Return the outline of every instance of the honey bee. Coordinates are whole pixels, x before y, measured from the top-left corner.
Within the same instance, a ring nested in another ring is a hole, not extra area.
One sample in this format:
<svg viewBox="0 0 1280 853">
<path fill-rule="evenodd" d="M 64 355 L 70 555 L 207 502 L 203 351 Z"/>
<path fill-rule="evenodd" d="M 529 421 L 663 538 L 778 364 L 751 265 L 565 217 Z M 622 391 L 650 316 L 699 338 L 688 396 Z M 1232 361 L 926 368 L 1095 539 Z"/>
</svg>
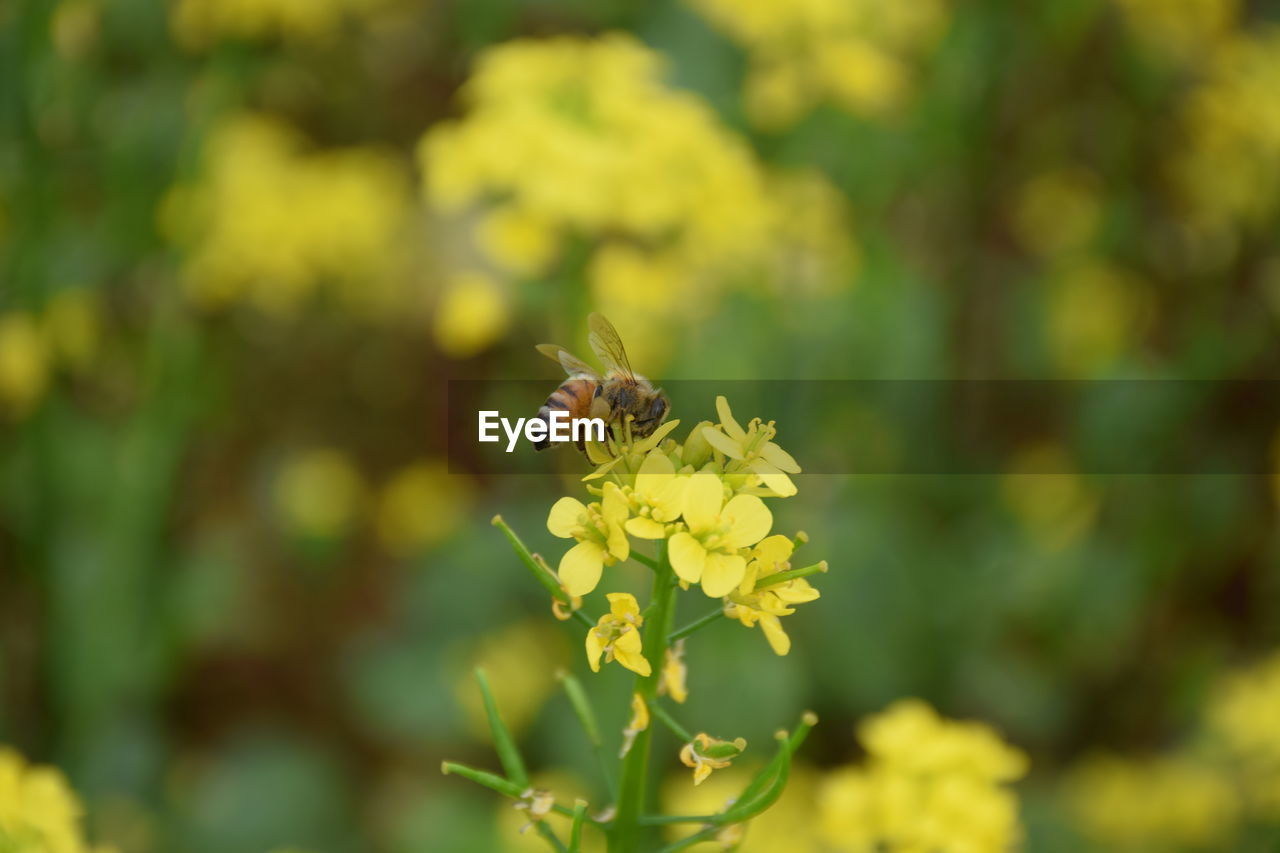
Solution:
<svg viewBox="0 0 1280 853">
<path fill-rule="evenodd" d="M 590 347 L 604 366 L 603 377 L 586 363 L 557 345 L 543 344 L 537 346 L 538 351 L 561 365 L 569 377 L 546 400 L 535 417 L 546 422 L 550 433 L 552 409 L 566 410 L 569 418 L 601 418 L 607 425 L 622 424 L 631 415 L 631 436 L 642 438 L 651 434 L 669 414 L 670 404 L 663 391 L 632 370 L 624 347 L 614 326 L 602 314 L 592 313 L 588 319 Z M 538 451 L 559 443 L 548 438 L 533 444 Z M 578 449 L 586 452 L 582 442 L 577 443 Z"/>
</svg>

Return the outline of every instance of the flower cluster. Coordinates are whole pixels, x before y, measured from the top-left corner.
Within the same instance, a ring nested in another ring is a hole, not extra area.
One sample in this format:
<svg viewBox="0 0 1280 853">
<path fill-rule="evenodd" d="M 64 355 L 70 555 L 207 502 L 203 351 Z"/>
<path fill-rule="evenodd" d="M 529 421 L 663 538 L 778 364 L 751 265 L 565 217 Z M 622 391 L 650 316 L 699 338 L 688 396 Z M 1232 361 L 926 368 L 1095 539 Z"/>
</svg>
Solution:
<svg viewBox="0 0 1280 853">
<path fill-rule="evenodd" d="M 223 125 L 212 135 L 203 152 L 200 178 L 195 183 L 173 189 L 163 208 L 164 227 L 171 238 L 187 251 L 183 271 L 184 284 L 196 302 L 217 307 L 241 298 L 271 312 L 292 310 L 326 284 L 343 304 L 367 313 L 387 310 L 393 296 L 409 202 L 406 179 L 392 159 L 373 149 L 353 148 L 311 153 L 293 129 L 263 116 L 241 116 Z"/>
<path fill-rule="evenodd" d="M 1007 850 L 1021 838 L 1015 794 L 1006 786 L 1026 773 L 1029 760 L 1022 752 L 1004 743 L 991 729 L 980 723 L 947 721 L 920 700 L 903 700 L 861 724 L 858 735 L 869 756 L 866 764 L 833 771 L 822 784 L 818 798 L 822 832 L 832 850 Z"/>
<path fill-rule="evenodd" d="M 13 853 L 108 853 L 108 848 L 91 846 L 85 840 L 81 826 L 83 809 L 61 773 L 56 768 L 30 765 L 16 751 L 0 746 L 0 850 Z"/>
<path fill-rule="evenodd" d="M 796 606 L 820 596 L 804 577 L 826 569 L 826 562 L 792 570 L 790 561 L 797 543 L 805 540 L 770 533 L 774 520 L 764 498 L 793 496 L 797 490 L 789 475 L 800 472 L 796 461 L 773 441 L 777 427 L 756 418 L 743 428 L 734 418 L 725 398 L 717 398 L 718 423 L 698 423 L 682 445 L 668 437 L 679 421 L 668 422 L 646 439 L 631 442 L 610 440 L 610 447 L 588 446 L 589 455 L 600 464 L 586 479 L 599 500 L 586 504 L 566 496 L 553 505 L 546 524 L 551 534 L 577 542 L 559 559 L 558 578 L 569 596 L 585 596 L 600 584 L 607 568 L 631 555 L 631 539 L 664 541 L 672 569 L 683 588 L 698 587 L 706 596 L 723 600 L 724 614 L 749 627 L 759 625 L 776 653 L 786 655 L 791 644 L 779 620 Z M 644 675 L 652 670 L 641 654 L 640 615 L 633 596 L 610 594 L 613 609 L 587 637 L 588 655 L 594 669 L 601 653 Z M 666 655 L 663 684 L 677 701 L 684 699 L 684 671 L 678 647 Z"/>
<path fill-rule="evenodd" d="M 725 127 L 709 104 L 696 95 L 668 85 L 661 56 L 628 35 L 612 34 L 597 38 L 564 37 L 509 42 L 484 52 L 464 90 L 466 112 L 460 120 L 437 124 L 424 136 L 419 149 L 430 207 L 444 220 L 469 223 L 482 257 L 471 262 L 513 279 L 543 277 L 570 264 L 569 274 L 586 276 L 596 301 L 606 313 L 627 314 L 635 327 L 654 329 L 706 311 L 729 280 L 750 279 L 749 270 L 787 270 L 788 280 L 840 281 L 832 265 L 852 263 L 843 201 L 817 173 L 775 175 L 767 172 L 745 141 Z M 662 335 L 638 335 L 633 359 L 651 364 L 662 353 L 645 349 Z"/>
<path fill-rule="evenodd" d="M 775 128 L 791 126 L 821 102 L 830 101 L 855 114 L 874 117 L 900 105 L 909 93 L 915 64 L 936 42 L 946 22 L 946 8 L 940 0 L 906 3 L 878 3 L 873 0 L 801 0 L 792 3 L 773 0 L 691 0 L 692 4 L 713 23 L 748 50 L 751 62 L 745 97 L 749 114 L 758 125 Z"/>
<path fill-rule="evenodd" d="M 1225 679 L 1208 705 L 1206 720 L 1210 740 L 1225 751 L 1227 758 L 1236 769 L 1246 796 L 1246 806 L 1272 820 L 1280 819 L 1280 653 L 1273 653 L 1269 658 L 1252 667 Z"/>
</svg>

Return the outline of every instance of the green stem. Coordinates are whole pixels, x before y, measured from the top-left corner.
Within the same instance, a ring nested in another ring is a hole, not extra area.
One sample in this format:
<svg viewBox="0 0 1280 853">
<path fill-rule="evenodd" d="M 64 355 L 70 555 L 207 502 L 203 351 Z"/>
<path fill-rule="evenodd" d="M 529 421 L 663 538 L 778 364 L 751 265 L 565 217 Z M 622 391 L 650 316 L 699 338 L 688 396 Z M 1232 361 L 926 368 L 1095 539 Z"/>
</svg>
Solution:
<svg viewBox="0 0 1280 853">
<path fill-rule="evenodd" d="M 724 617 L 724 612 L 723 608 L 719 608 L 671 633 L 667 639 L 668 644 L 672 644 L 681 639 Z"/>
<path fill-rule="evenodd" d="M 757 580 L 754 587 L 757 589 L 781 583 L 819 573 L 824 573 L 828 571 L 827 561 L 823 560 L 816 564 L 773 574 Z"/>
<path fill-rule="evenodd" d="M 645 566 L 656 571 L 658 568 L 658 562 L 651 558 L 645 555 L 632 550 L 630 553 L 630 557 Z"/>
<path fill-rule="evenodd" d="M 657 702 L 653 702 L 649 706 L 650 713 L 670 729 L 682 743 L 690 743 L 694 739 L 693 735 L 680 724 L 663 708 Z"/>
<path fill-rule="evenodd" d="M 623 762 L 615 821 L 609 836 L 608 853 L 636 853 L 640 845 L 642 832 L 639 820 L 644 809 L 648 786 L 648 768 L 653 726 L 638 734 Z M 667 635 L 674 617 L 675 583 L 664 543 L 659 546 L 659 557 L 653 580 L 651 612 L 644 626 L 643 651 L 651 666 L 650 676 L 637 676 L 634 688 L 652 709 L 656 702 L 658 686 L 667 645 Z"/>
<path fill-rule="evenodd" d="M 641 817 L 640 822 L 641 826 L 662 826 L 685 823 L 693 823 L 706 824 L 716 822 L 721 815 L 647 815 Z"/>
<path fill-rule="evenodd" d="M 685 838 L 664 847 L 660 849 L 659 853 L 677 853 L 704 841 L 714 838 L 722 828 L 718 826 L 709 826 Z"/>
</svg>

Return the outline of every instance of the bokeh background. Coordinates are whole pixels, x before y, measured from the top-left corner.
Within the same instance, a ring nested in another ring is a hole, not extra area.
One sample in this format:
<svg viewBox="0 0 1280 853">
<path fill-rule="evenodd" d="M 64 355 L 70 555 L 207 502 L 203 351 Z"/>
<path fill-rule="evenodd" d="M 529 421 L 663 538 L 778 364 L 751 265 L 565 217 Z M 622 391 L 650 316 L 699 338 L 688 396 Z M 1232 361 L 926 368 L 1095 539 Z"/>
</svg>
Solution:
<svg viewBox="0 0 1280 853">
<path fill-rule="evenodd" d="M 544 513 L 584 469 L 566 452 L 562 478 L 449 472 L 445 379 L 556 378 L 531 345 L 550 339 L 582 352 L 589 310 L 612 316 L 643 373 L 673 379 L 1203 379 L 1265 379 L 1280 376 L 1280 4 L 1239 0 L 912 0 L 655 0 L 20 0 L 0 4 L 0 742 L 63 770 L 84 799 L 89 836 L 126 852 L 538 850 L 507 802 L 438 771 L 443 756 L 494 766 L 468 667 L 484 661 L 534 767 L 560 791 L 595 791 L 591 759 L 551 674 L 584 665 L 579 648 L 488 520 L 500 511 L 538 551 L 558 556 Z M 690 715 L 761 744 L 805 707 L 821 715 L 789 795 L 748 837 L 748 849 L 833 849 L 814 810 L 830 771 L 859 759 L 854 722 L 904 696 L 922 697 L 948 716 L 985 720 L 1032 757 L 1019 794 L 1028 849 L 1272 850 L 1280 824 L 1280 443 L 1271 470 L 1233 476 L 1123 477 L 1070 472 L 1078 448 L 1171 428 L 1179 412 L 1119 407 L 1102 426 L 1063 419 L 1057 441 L 1026 444 L 990 476 L 800 476 L 800 494 L 778 506 L 779 529 L 805 529 L 832 570 L 817 581 L 823 597 L 787 620 L 794 651 L 775 658 L 759 634 L 725 621 L 692 646 Z M 733 788 L 693 790 L 672 755 L 667 800 L 676 809 L 711 808 Z M 857 431 L 831 440 L 898 448 L 892 418 L 864 406 Z M 625 679 L 612 672 L 594 681 L 617 697 L 603 708 L 610 730 L 625 720 Z M 825 449 L 787 444 L 786 411 L 759 411 L 801 465 Z"/>
</svg>

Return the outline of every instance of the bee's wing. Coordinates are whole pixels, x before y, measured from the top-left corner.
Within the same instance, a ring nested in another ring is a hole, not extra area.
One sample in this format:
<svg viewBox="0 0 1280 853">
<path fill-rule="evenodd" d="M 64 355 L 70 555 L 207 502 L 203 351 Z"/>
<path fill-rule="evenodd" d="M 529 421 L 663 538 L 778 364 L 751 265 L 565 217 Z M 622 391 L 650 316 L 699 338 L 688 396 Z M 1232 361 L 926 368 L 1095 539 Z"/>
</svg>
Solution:
<svg viewBox="0 0 1280 853">
<path fill-rule="evenodd" d="M 630 365 L 625 349 L 615 328 L 604 316 L 598 313 L 593 313 L 587 318 L 590 331 L 588 340 L 591 348 L 607 369 L 616 372 L 629 381 L 635 382 L 634 373 Z"/>
<path fill-rule="evenodd" d="M 535 347 L 540 353 L 561 365 L 569 376 L 585 375 L 590 378 L 599 378 L 597 371 L 585 362 L 557 345 L 551 344 L 540 344 Z"/>
</svg>

